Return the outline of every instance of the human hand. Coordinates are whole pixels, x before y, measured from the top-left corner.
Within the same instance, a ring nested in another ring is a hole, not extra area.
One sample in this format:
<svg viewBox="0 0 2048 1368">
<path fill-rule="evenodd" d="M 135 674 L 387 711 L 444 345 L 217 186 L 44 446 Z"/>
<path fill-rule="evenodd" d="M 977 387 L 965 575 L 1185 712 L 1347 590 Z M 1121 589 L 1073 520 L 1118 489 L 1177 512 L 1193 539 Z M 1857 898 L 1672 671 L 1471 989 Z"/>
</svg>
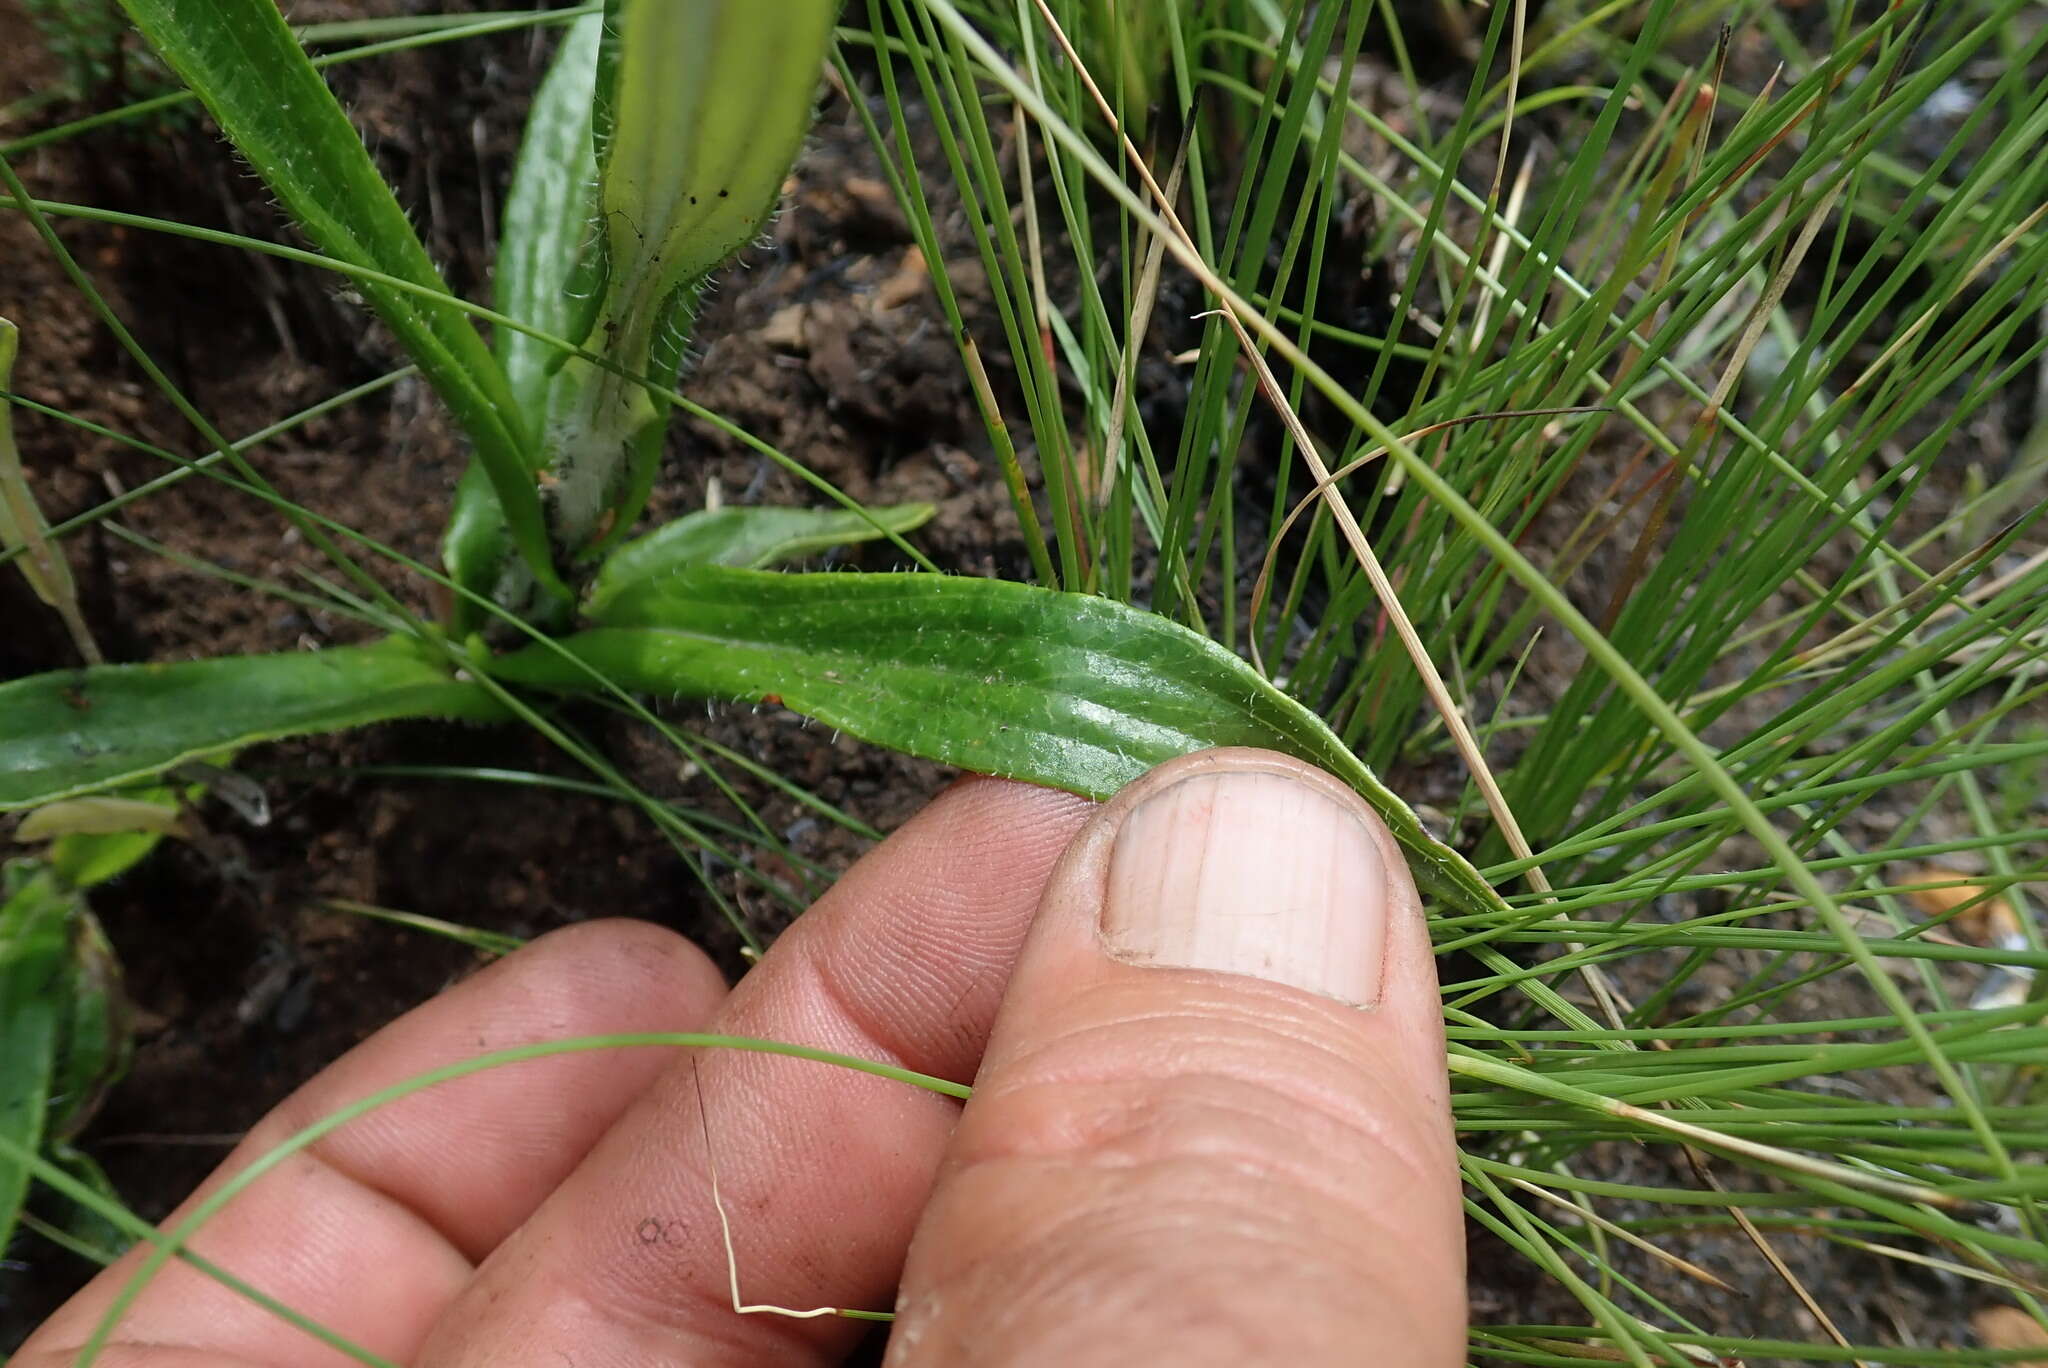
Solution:
<svg viewBox="0 0 2048 1368">
<path fill-rule="evenodd" d="M 730 993 L 704 954 L 662 928 L 626 921 L 591 922 L 550 934 L 411 1012 L 324 1071 L 265 1118 L 178 1214 L 301 1127 L 392 1083 L 489 1049 L 590 1034 L 695 1030 L 793 1041 L 976 1083 L 968 1104 L 839 1068 L 771 1055 L 638 1049 L 531 1059 L 425 1090 L 352 1121 L 266 1175 L 201 1231 L 193 1250 L 386 1359 L 413 1366 L 835 1363 L 863 1331 L 849 1320 L 735 1314 L 705 1156 L 708 1129 L 748 1302 L 897 1310 L 888 1363 L 1455 1365 L 1463 1353 L 1462 1240 L 1438 996 L 1428 939 L 1399 849 L 1368 810 L 1336 780 L 1279 755 L 1212 751 L 1164 764 L 1104 806 L 1021 784 L 975 779 L 956 785 L 848 872 Z M 137 1300 L 97 1368 L 241 1368 L 352 1363 L 185 1264 L 172 1263 Z M 141 1254 L 108 1269 L 29 1339 L 15 1368 L 68 1366 Z"/>
</svg>

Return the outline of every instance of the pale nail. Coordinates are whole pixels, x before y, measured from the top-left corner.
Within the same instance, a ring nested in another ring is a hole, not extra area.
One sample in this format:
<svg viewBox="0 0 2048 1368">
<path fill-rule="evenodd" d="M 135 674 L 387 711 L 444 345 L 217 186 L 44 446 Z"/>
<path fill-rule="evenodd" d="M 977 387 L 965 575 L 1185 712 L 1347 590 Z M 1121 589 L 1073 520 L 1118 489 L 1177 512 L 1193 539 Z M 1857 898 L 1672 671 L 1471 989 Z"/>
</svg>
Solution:
<svg viewBox="0 0 2048 1368">
<path fill-rule="evenodd" d="M 1357 814 L 1329 793 L 1281 773 L 1246 768 L 1193 775 L 1150 796 L 1126 816 L 1113 851 L 1099 931 L 1111 955 L 1130 963 L 1245 974 L 1369 1008 L 1379 1000 L 1385 954 L 1389 899 L 1388 876 L 1378 845 Z"/>
</svg>

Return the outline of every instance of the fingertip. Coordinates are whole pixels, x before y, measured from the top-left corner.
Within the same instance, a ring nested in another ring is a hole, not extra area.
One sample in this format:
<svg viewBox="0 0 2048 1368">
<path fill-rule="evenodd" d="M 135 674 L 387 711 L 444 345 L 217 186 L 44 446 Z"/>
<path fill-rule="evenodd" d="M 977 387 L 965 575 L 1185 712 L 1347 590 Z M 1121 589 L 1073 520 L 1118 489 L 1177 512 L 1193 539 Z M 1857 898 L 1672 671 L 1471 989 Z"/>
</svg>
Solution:
<svg viewBox="0 0 2048 1368">
<path fill-rule="evenodd" d="M 1376 1362 L 1423 1365 L 1453 1363 L 1462 1343 L 1462 1234 L 1434 965 L 1411 877 L 1384 824 L 1342 783 L 1296 760 L 1260 750 L 1220 750 L 1179 758 L 1148 773 L 1095 814 L 1053 871 L 904 1276 L 904 1344 L 950 1345 L 979 1324 L 1005 1327 L 990 1361 L 1049 1361 L 1088 1345 L 1087 1363 L 1161 1354 L 1206 1363 L 1219 1343 L 1270 1361 L 1348 1363 L 1357 1344 L 1386 1333 L 1400 1337 Z M 902 1349 L 890 1362 L 945 1362 L 943 1351 Z"/>
<path fill-rule="evenodd" d="M 1097 805 L 1076 795 L 1006 780 L 972 776 L 959 780 L 854 867 L 789 930 L 740 989 L 741 998 L 780 999 L 798 995 L 811 979 L 869 1042 L 922 1070 L 964 1079 L 978 1062 L 991 1021 L 1050 871 Z"/>
<path fill-rule="evenodd" d="M 550 931 L 478 971 L 461 986 L 482 985 L 482 990 L 500 994 L 513 982 L 534 993 L 559 1000 L 578 1015 L 593 1012 L 611 1014 L 622 999 L 688 1005 L 717 1001 L 727 987 L 723 973 L 704 950 L 678 933 L 649 921 L 612 917 L 584 921 Z M 694 1010 L 686 1013 L 694 1019 L 702 1015 Z"/>
</svg>

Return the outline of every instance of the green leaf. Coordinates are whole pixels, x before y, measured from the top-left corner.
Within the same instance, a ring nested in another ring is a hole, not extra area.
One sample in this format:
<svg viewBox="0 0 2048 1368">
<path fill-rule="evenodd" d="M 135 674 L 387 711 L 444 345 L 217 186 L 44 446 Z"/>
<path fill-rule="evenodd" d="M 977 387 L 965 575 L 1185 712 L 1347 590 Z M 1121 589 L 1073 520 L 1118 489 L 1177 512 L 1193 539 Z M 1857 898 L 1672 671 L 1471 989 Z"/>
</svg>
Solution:
<svg viewBox="0 0 2048 1368">
<path fill-rule="evenodd" d="M 164 835 L 190 838 L 184 814 L 185 803 L 194 802 L 204 793 L 203 785 L 187 784 L 182 795 L 171 787 L 155 785 L 108 795 L 64 799 L 26 811 L 14 829 L 13 838 L 18 843 L 48 841 L 46 861 L 69 886 L 83 890 L 114 879 L 144 859 Z"/>
<path fill-rule="evenodd" d="M 761 570 L 838 546 L 909 532 L 927 521 L 936 510 L 931 504 L 914 503 L 865 510 L 738 507 L 692 512 L 620 548 L 605 563 L 589 593 L 588 612 L 600 616 L 611 600 L 633 584 L 698 564 Z"/>
<path fill-rule="evenodd" d="M 661 467 L 661 458 L 673 405 L 667 392 L 640 391 L 647 404 L 647 418 L 633 435 L 623 492 L 610 507 L 609 528 L 600 532 L 578 558 L 582 564 L 600 561 L 630 533 L 645 507 Z M 660 320 L 648 349 L 645 374 L 649 380 L 666 389 L 676 386 L 685 361 L 705 282 L 693 281 L 678 287 L 662 307 Z"/>
<path fill-rule="evenodd" d="M 71 835 L 54 842 L 49 853 L 50 862 L 74 887 L 89 888 L 117 877 L 142 861 L 155 847 L 160 839 L 159 833 L 145 829 L 97 835 Z"/>
<path fill-rule="evenodd" d="M 95 1259 L 110 1262 L 135 1245 L 135 1237 L 114 1222 L 80 1202 L 72 1205 L 61 1229 Z M 122 1199 L 103 1169 L 87 1154 L 62 1141 L 52 1140 L 47 1157 L 71 1177 L 112 1204 L 120 1204 Z"/>
<path fill-rule="evenodd" d="M 644 275 L 650 304 L 664 299 L 678 286 L 705 276 L 749 241 L 771 212 L 811 121 L 813 103 L 838 6 L 837 0 L 775 0 L 773 22 L 765 22 L 759 0 L 626 0 L 620 20 L 622 34 L 613 119 L 601 175 L 602 204 L 615 262 L 622 273 Z"/>
<path fill-rule="evenodd" d="M 0 1250 L 5 1250 L 27 1193 L 30 1172 L 14 1154 L 34 1155 L 42 1151 L 59 1054 L 68 1013 L 69 940 L 72 911 L 83 908 L 79 897 L 63 888 L 57 876 L 34 860 L 9 861 L 0 873 L 0 985 L 0 1077 L 0 1132 L 12 1145 L 0 1152 Z"/>
<path fill-rule="evenodd" d="M 600 164 L 608 157 L 611 139 L 616 123 L 618 78 L 620 70 L 624 11 L 627 0 L 604 0 L 602 15 L 603 24 L 592 105 L 592 130 L 594 147 Z"/>
<path fill-rule="evenodd" d="M 604 16 L 592 13 L 571 25 L 531 107 L 503 215 L 494 282 L 497 310 L 554 336 L 576 343 L 587 333 L 597 299 L 577 300 L 569 286 L 596 210 L 596 161 L 592 143 L 592 105 Z M 538 433 L 546 412 L 547 378 L 561 354 L 528 334 L 505 328 L 494 341 L 529 430 Z"/>
<path fill-rule="evenodd" d="M 108 1089 L 126 1072 L 132 1053 L 132 1029 L 118 964 L 111 947 L 80 892 L 46 861 L 9 860 L 0 876 L 0 1037 L 8 1043 L 0 1055 L 0 1134 L 12 1144 L 0 1150 L 0 1250 L 4 1248 L 27 1195 L 30 1173 L 18 1156 L 44 1153 L 71 1168 L 82 1158 L 66 1145 L 88 1122 Z M 84 1171 L 106 1181 L 87 1160 Z"/>
<path fill-rule="evenodd" d="M 499 311 L 556 337 L 579 343 L 594 324 L 602 289 L 602 234 L 590 232 L 596 213 L 596 161 L 592 146 L 592 103 L 603 17 L 592 13 L 570 27 L 531 108 L 503 216 L 493 289 Z M 482 465 L 474 462 L 457 486 L 443 540 L 443 560 L 453 580 L 469 591 L 521 614 L 536 612 L 529 600 L 535 582 L 510 539 L 496 489 Z M 545 423 L 549 385 L 566 354 L 521 331 L 505 328 L 494 338 L 511 393 L 530 433 L 539 434 Z M 483 624 L 479 606 L 457 598 L 447 618 L 453 635 L 463 636 Z M 537 439 L 525 455 L 530 471 L 539 471 L 546 457 Z M 544 621 L 567 622 L 560 608 L 536 613 Z"/>
<path fill-rule="evenodd" d="M 42 803 L 155 775 L 170 766 L 278 737 L 330 731 L 399 717 L 426 716 L 488 720 L 502 716 L 499 704 L 480 686 L 456 680 L 415 642 L 394 638 L 374 645 L 279 655 L 230 657 L 170 664 L 130 665 L 48 673 L 0 685 L 0 811 Z"/>
<path fill-rule="evenodd" d="M 751 0 L 623 0 L 607 7 L 608 31 L 599 55 L 593 128 L 598 154 L 598 205 L 603 225 L 603 303 L 581 344 L 611 364 L 604 368 L 572 356 L 557 373 L 550 394 L 545 435 L 549 473 L 548 518 L 555 545 L 573 559 L 591 559 L 630 528 L 643 506 L 658 460 L 668 404 L 647 392 L 639 377 L 671 385 L 701 281 L 753 237 L 772 212 L 811 119 L 822 64 L 830 43 L 837 0 L 777 0 L 772 23 Z"/>
<path fill-rule="evenodd" d="M 313 242 L 338 259 L 447 294 L 447 288 L 340 106 L 291 33 L 273 0 L 121 0 L 134 23 L 204 103 L 222 129 Z M 504 373 L 462 310 L 366 280 L 356 286 L 417 363 L 469 436 L 501 504 L 514 542 L 555 598 L 567 596 L 554 571 L 533 476 L 535 436 L 528 433 Z"/>
<path fill-rule="evenodd" d="M 49 1138 L 55 1145 L 73 1140 L 96 1113 L 108 1090 L 127 1072 L 133 1053 L 132 1022 L 118 957 L 82 894 L 73 898 L 68 927 L 68 951 L 63 988 L 64 1021 L 51 1097 L 54 1109 L 49 1125 Z"/>
<path fill-rule="evenodd" d="M 16 564 L 39 598 L 58 612 L 82 657 L 89 663 L 99 663 L 103 657 L 84 622 L 70 570 L 61 548 L 48 535 L 49 528 L 30 487 L 14 440 L 9 395 L 20 332 L 13 322 L 0 317 L 0 552 L 22 548 Z"/>
<path fill-rule="evenodd" d="M 1321 765 L 1347 781 L 1376 809 L 1409 853 L 1419 884 L 1461 911 L 1498 910 L 1500 899 L 1464 859 L 1426 834 L 1416 816 L 1307 709 L 1274 687 L 1227 649 L 1167 619 L 1108 600 L 1002 581 L 905 574 L 787 574 L 699 566 L 622 589 L 595 615 L 600 627 L 559 642 L 572 658 L 544 644 L 498 659 L 493 671 L 508 680 L 579 692 L 593 686 L 579 660 L 618 685 L 644 692 L 776 702 L 871 742 L 967 769 L 1105 798 L 1159 762 L 1194 750 L 1227 744 L 1282 750 Z"/>
<path fill-rule="evenodd" d="M 176 802 L 160 803 L 146 799 L 116 796 L 97 796 L 66 799 L 33 809 L 24 815 L 14 831 L 14 841 L 25 843 L 137 833 L 189 836 Z"/>
</svg>

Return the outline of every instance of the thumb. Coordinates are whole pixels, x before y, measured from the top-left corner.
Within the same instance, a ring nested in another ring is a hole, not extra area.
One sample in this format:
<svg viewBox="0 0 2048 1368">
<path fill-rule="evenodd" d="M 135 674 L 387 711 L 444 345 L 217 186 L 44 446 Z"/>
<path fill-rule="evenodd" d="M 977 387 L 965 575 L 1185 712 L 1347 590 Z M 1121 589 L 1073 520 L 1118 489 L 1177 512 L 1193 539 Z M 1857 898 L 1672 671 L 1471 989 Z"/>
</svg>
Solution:
<svg viewBox="0 0 2048 1368">
<path fill-rule="evenodd" d="M 1371 1364 L 1402 1368 L 1457 1364 L 1463 1360 L 1464 1288 L 1459 1197 L 1435 970 L 1413 883 L 1387 829 L 1346 787 L 1314 768 L 1268 752 L 1223 749 L 1182 758 L 1155 769 L 1098 812 L 1055 869 L 909 1256 L 888 1361 L 893 1368 L 930 1364 Z"/>
</svg>

